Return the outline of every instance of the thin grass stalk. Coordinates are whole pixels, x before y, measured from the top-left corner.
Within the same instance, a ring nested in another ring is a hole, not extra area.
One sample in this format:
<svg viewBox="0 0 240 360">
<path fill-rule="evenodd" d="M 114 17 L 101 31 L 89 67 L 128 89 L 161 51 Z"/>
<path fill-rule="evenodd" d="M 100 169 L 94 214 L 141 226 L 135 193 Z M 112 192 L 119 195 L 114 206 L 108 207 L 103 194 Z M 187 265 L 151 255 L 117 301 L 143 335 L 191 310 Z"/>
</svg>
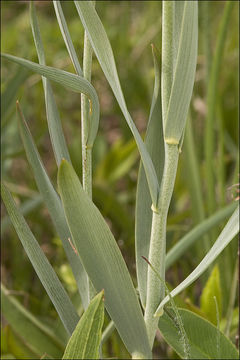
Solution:
<svg viewBox="0 0 240 360">
<path fill-rule="evenodd" d="M 179 153 L 178 145 L 169 144 L 165 143 L 165 162 L 163 175 L 157 209 L 153 209 L 153 214 L 151 236 L 150 243 L 149 256 L 148 260 L 155 269 L 158 269 L 159 275 L 165 282 L 165 267 L 166 245 L 166 231 L 167 215 L 173 191 L 176 175 Z M 150 345 L 152 347 L 158 325 L 159 319 L 154 318 L 154 314 L 160 301 L 165 297 L 165 287 L 164 282 L 160 282 L 158 277 L 151 267 L 148 268 L 147 287 L 147 295 L 145 315 L 144 316 L 148 334 Z"/>
<path fill-rule="evenodd" d="M 193 131 L 192 125 L 191 118 L 189 118 L 186 128 L 185 139 L 185 148 L 188 179 L 190 180 L 189 185 L 191 197 L 191 202 L 193 211 L 193 215 L 194 223 L 196 224 L 200 223 L 204 220 L 205 216 L 202 188 L 200 178 L 201 180 L 200 174 L 199 163 L 195 149 Z M 202 248 L 202 242 L 199 247 L 199 250 L 201 245 L 201 251 L 205 249 L 204 254 L 208 251 L 210 247 L 210 243 L 209 239 L 206 234 L 203 238 L 203 242 L 204 246 Z"/>
<path fill-rule="evenodd" d="M 234 3 L 233 1 L 227 1 L 226 3 L 217 41 L 216 48 L 211 68 L 210 79 L 208 84 L 207 95 L 207 114 L 205 132 L 205 149 L 206 171 L 206 176 L 208 207 L 208 213 L 210 214 L 214 211 L 216 207 L 215 188 L 215 182 L 214 167 L 212 162 L 214 158 L 214 145 L 215 141 L 214 130 L 216 111 L 216 103 L 217 99 L 220 70 L 223 54 L 228 25 L 229 23 L 231 11 L 233 7 Z"/>
<path fill-rule="evenodd" d="M 92 200 L 92 147 L 88 143 L 89 125 L 90 127 L 89 115 L 91 111 L 89 101 L 85 94 L 81 94 L 81 130 L 82 152 L 82 182 L 84 190 Z M 92 56 L 93 51 L 89 40 L 86 31 L 84 33 L 84 39 L 83 62 L 83 75 L 85 79 L 91 82 Z M 89 290 L 88 288 L 89 296 L 89 301 L 93 298 L 95 294 L 95 290 L 92 284 L 88 278 L 89 282 Z M 95 1 L 93 1 L 91 5 L 95 6 Z"/>
<path fill-rule="evenodd" d="M 226 187 L 225 174 L 224 152 L 224 124 L 223 115 L 221 107 L 219 103 L 218 110 L 218 114 L 217 118 L 218 126 L 218 154 L 217 158 L 218 160 L 217 169 L 218 187 L 218 191 L 219 203 L 221 207 L 224 206 L 225 202 Z"/>
</svg>

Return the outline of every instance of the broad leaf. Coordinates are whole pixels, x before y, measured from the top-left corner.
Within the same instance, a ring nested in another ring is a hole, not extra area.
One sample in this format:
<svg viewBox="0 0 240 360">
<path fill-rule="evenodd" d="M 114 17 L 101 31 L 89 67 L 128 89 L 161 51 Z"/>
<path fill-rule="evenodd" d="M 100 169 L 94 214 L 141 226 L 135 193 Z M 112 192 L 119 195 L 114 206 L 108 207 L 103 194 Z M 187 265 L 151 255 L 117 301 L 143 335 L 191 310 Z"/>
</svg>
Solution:
<svg viewBox="0 0 240 360">
<path fill-rule="evenodd" d="M 147 263 L 143 260 L 142 256 L 148 258 L 149 254 L 150 237 L 151 233 L 152 214 L 151 205 L 152 203 L 150 194 L 144 169 L 141 162 L 138 177 L 136 201 L 136 223 L 135 227 L 136 255 L 136 262 L 138 283 L 138 287 L 142 304 L 144 308 L 146 304 L 147 274 L 148 268 Z M 155 72 L 155 81 L 151 107 L 148 125 L 145 140 L 145 144 L 153 162 L 158 178 L 158 182 L 161 183 L 164 164 L 164 147 L 162 123 L 161 102 L 160 79 L 160 72 L 159 55 L 154 47 L 152 46 Z"/>
<path fill-rule="evenodd" d="M 77 10 L 92 46 L 104 73 L 109 83 L 133 135 L 136 141 L 141 157 L 142 162 L 145 170 L 149 188 L 151 194 L 152 202 L 156 207 L 158 198 L 159 186 L 155 170 L 151 159 L 149 153 L 148 153 L 140 135 L 128 111 L 122 91 L 117 71 L 114 57 L 110 43 L 102 23 L 94 7 L 87 1 L 74 1 Z"/>
<path fill-rule="evenodd" d="M 63 359 L 99 359 L 99 349 L 101 341 L 101 332 L 103 324 L 104 318 L 104 304 L 103 297 L 104 293 L 103 291 L 96 295 L 90 303 L 89 306 L 81 318 L 79 322 L 68 343 L 63 356 Z"/>
<path fill-rule="evenodd" d="M 1 184 L 1 195 L 9 215 L 21 242 L 37 274 L 56 309 L 67 331 L 71 334 L 74 330 L 79 318 L 71 301 L 51 265 L 47 259 L 40 246 L 32 233 L 25 220 L 19 211 L 10 193 L 7 189 L 4 184 Z"/>
<path fill-rule="evenodd" d="M 181 17 L 181 28 L 176 21 L 173 37 L 176 36 L 177 42 L 177 50 L 175 56 L 176 60 L 174 68 L 173 81 L 165 119 L 164 120 L 164 137 L 166 142 L 172 144 L 170 143 L 178 144 L 183 134 L 185 126 L 194 83 L 197 59 L 198 37 L 198 6 L 197 1 L 184 1 L 184 8 L 180 5 L 176 7 L 175 12 L 178 19 Z"/>
<path fill-rule="evenodd" d="M 84 191 L 80 182 L 72 166 L 64 159 L 60 166 L 58 174 L 58 184 L 66 216 L 71 233 L 79 255 L 91 281 L 98 292 L 104 289 L 106 309 L 115 323 L 117 329 L 127 348 L 130 353 L 139 352 L 144 356 L 149 357 L 151 353 L 148 341 L 146 329 L 142 313 L 130 275 L 116 242 L 108 226 L 99 211 Z"/>
<path fill-rule="evenodd" d="M 2 313 L 6 320 L 11 325 L 15 332 L 19 334 L 35 353 L 41 356 L 46 352 L 53 357 L 60 358 L 62 354 L 64 349 L 62 344 L 51 329 L 49 329 L 46 325 L 42 323 L 20 304 L 20 302 L 13 297 L 3 285 L 1 285 L 1 293 Z"/>
<path fill-rule="evenodd" d="M 231 342 L 212 324 L 194 313 L 184 309 L 178 309 L 179 313 L 181 317 L 186 334 L 187 335 L 190 347 L 190 359 L 238 359 L 239 357 L 237 350 Z M 177 353 L 181 358 L 185 358 L 184 353 L 183 344 L 179 335 L 178 329 L 172 319 L 165 313 L 159 320 L 159 328 L 165 340 Z"/>
<path fill-rule="evenodd" d="M 170 293 L 172 297 L 176 296 L 178 294 L 200 277 L 200 276 L 214 261 L 218 256 L 230 242 L 239 232 L 239 205 L 229 220 L 223 230 L 214 244 L 207 254 L 200 263 L 191 274 Z M 171 299 L 167 295 L 160 304 L 155 314 L 157 316 L 161 314 L 163 306 Z"/>
<path fill-rule="evenodd" d="M 70 238 L 70 234 L 60 199 L 53 186 L 48 176 L 32 137 L 19 104 L 17 104 L 17 112 L 18 116 L 20 133 L 27 157 L 32 169 L 38 188 L 47 207 L 51 218 L 56 229 L 59 235 L 68 259 L 73 271 L 81 297 L 84 308 L 88 306 L 89 301 L 88 294 L 88 281 L 86 272 L 82 265 L 79 257 L 75 253 L 68 239 Z"/>
<path fill-rule="evenodd" d="M 56 160 L 58 165 L 59 165 L 63 157 L 69 161 L 70 161 L 70 158 L 66 143 L 64 136 L 61 122 L 59 114 L 56 103 L 54 97 L 51 85 L 48 79 L 42 77 L 44 92 L 45 96 L 46 110 L 49 132 Z M 35 6 L 33 0 L 30 3 L 30 16 L 32 31 L 37 52 L 40 65 L 45 65 L 45 58 L 44 51 L 37 19 Z"/>
<path fill-rule="evenodd" d="M 14 56 L 7 54 L 1 54 L 2 57 L 8 60 L 16 63 L 27 68 L 32 71 L 37 73 L 47 78 L 48 79 L 58 83 L 68 89 L 75 92 L 80 93 L 84 93 L 89 99 L 91 103 L 90 108 L 90 128 L 88 136 L 88 141 L 87 145 L 92 146 L 94 142 L 98 129 L 99 119 L 99 104 L 98 97 L 94 88 L 85 78 L 79 76 L 62 70 L 47 66 L 38 64 L 25 59 Z"/>
</svg>

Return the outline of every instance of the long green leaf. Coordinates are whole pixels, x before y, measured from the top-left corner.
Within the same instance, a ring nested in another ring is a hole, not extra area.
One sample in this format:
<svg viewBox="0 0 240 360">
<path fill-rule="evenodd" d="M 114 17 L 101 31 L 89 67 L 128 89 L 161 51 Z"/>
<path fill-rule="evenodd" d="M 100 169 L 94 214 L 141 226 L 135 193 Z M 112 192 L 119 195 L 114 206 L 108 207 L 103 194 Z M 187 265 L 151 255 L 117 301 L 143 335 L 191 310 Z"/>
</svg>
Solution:
<svg viewBox="0 0 240 360">
<path fill-rule="evenodd" d="M 97 291 L 104 289 L 106 309 L 115 323 L 117 329 L 127 348 L 130 353 L 138 352 L 147 357 L 151 357 L 151 353 L 144 320 L 132 281 L 120 251 L 112 234 L 103 217 L 84 191 L 78 178 L 73 168 L 67 161 L 63 160 L 59 168 L 58 177 L 58 184 L 66 216 L 73 240 L 89 277 Z"/>
<path fill-rule="evenodd" d="M 214 244 L 207 254 L 200 263 L 191 274 L 172 291 L 171 292 L 171 296 L 174 297 L 191 284 L 211 265 L 218 256 L 230 242 L 239 232 L 239 205 L 230 218 L 223 230 Z M 169 296 L 166 296 L 160 304 L 155 314 L 157 316 L 162 313 L 162 309 L 165 304 L 169 301 Z"/>
<path fill-rule="evenodd" d="M 88 146 L 92 146 L 94 142 L 98 130 L 99 118 L 99 103 L 97 94 L 93 86 L 84 78 L 74 74 L 62 70 L 47 66 L 38 64 L 25 59 L 20 58 L 12 55 L 6 54 L 1 54 L 2 57 L 8 60 L 16 63 L 27 68 L 32 71 L 37 73 L 53 81 L 58 83 L 64 87 L 72 91 L 79 93 L 84 93 L 89 99 L 91 103 L 90 110 L 91 115 L 90 118 L 90 126 L 88 138 Z"/>
<path fill-rule="evenodd" d="M 176 26 L 173 36 L 179 36 L 178 47 L 176 57 L 176 62 L 173 77 L 173 82 L 169 99 L 168 108 L 164 122 L 164 138 L 167 143 L 178 144 L 183 134 L 186 122 L 187 114 L 191 98 L 195 76 L 197 56 L 198 38 L 198 6 L 197 1 L 184 1 L 184 10 L 179 6 L 177 9 L 179 16 L 182 12 L 182 17 L 180 35 L 179 35 L 179 26 Z"/>
<path fill-rule="evenodd" d="M 136 263 L 138 283 L 138 287 L 142 304 L 145 308 L 146 302 L 147 277 L 148 267 L 147 263 L 143 260 L 142 256 L 149 257 L 149 250 L 151 230 L 152 217 L 151 202 L 151 198 L 144 169 L 141 162 L 139 170 L 136 199 L 136 222 L 135 226 L 136 256 Z M 160 80 L 160 65 L 158 59 L 160 57 L 153 46 L 153 54 L 155 73 L 155 81 L 151 107 L 148 125 L 145 140 L 146 147 L 152 159 L 158 178 L 159 184 L 161 181 L 164 164 L 164 147 L 162 123 Z"/>
<path fill-rule="evenodd" d="M 12 327 L 28 344 L 32 349 L 35 352 L 41 357 L 45 352 L 54 357 L 60 358 L 63 352 L 64 348 L 62 344 L 59 340 L 55 335 L 53 331 L 44 324 L 40 322 L 37 318 L 21 305 L 14 297 L 10 295 L 8 290 L 1 283 L 1 295 L 2 313 L 7 321 Z"/>
<path fill-rule="evenodd" d="M 235 347 L 224 334 L 219 331 L 214 325 L 194 313 L 184 309 L 178 309 L 183 323 L 184 328 L 190 344 L 190 359 L 238 359 L 239 355 Z M 173 320 L 165 313 L 160 319 L 159 324 L 159 328 L 164 339 L 177 353 L 181 358 L 185 359 L 183 344 L 180 338 L 178 330 Z M 218 337 L 220 341 L 218 342 Z"/>
<path fill-rule="evenodd" d="M 45 96 L 46 110 L 49 132 L 57 164 L 59 165 L 63 157 L 70 162 L 70 158 L 66 143 L 64 136 L 61 122 L 59 114 L 56 103 L 54 97 L 51 85 L 48 79 L 42 77 L 44 92 Z M 33 0 L 30 3 L 30 16 L 32 31 L 37 52 L 40 65 L 45 65 L 45 58 L 43 46 L 39 27 L 37 19 L 35 6 Z"/>
<path fill-rule="evenodd" d="M 168 252 L 166 256 L 166 270 L 185 253 L 189 248 L 191 246 L 195 243 L 195 241 L 202 237 L 209 232 L 210 229 L 219 224 L 226 218 L 231 215 L 234 210 L 238 204 L 233 202 L 217 212 L 207 219 L 206 219 L 198 225 L 196 226 L 190 231 L 171 248 Z"/>
<path fill-rule="evenodd" d="M 99 349 L 101 341 L 101 332 L 104 320 L 104 304 L 103 297 L 104 293 L 103 291 L 94 297 L 86 311 L 81 318 L 79 322 L 68 343 L 63 356 L 63 359 L 99 359 Z"/>
<path fill-rule="evenodd" d="M 68 51 L 70 57 L 74 66 L 75 70 L 78 75 L 83 76 L 83 73 L 76 53 L 67 25 L 62 8 L 60 1 L 56 1 L 54 0 L 53 3 L 56 15 L 61 32 L 63 38 Z"/>
<path fill-rule="evenodd" d="M 7 189 L 4 184 L 1 184 L 1 195 L 9 215 L 21 242 L 37 274 L 44 287 L 47 292 L 59 315 L 67 331 L 71 334 L 74 330 L 79 318 L 74 307 L 73 306 L 71 301 L 53 269 L 31 231 L 25 220 L 19 211 L 10 193 Z"/>
<path fill-rule="evenodd" d="M 153 204 L 156 206 L 159 190 L 159 186 L 156 173 L 150 156 L 136 127 L 128 111 L 122 91 L 111 46 L 103 25 L 94 7 L 87 1 L 74 1 L 76 7 L 84 27 L 87 33 L 92 46 L 104 73 L 109 83 L 133 135 L 136 141 L 141 157 L 143 165 L 145 170 Z"/>
<path fill-rule="evenodd" d="M 83 267 L 79 257 L 74 252 L 69 242 L 70 234 L 60 199 L 53 186 L 47 174 L 30 132 L 19 104 L 17 106 L 18 121 L 20 133 L 28 160 L 33 170 L 34 175 L 38 188 L 47 207 L 52 220 L 57 231 L 60 237 L 68 259 L 73 271 L 81 297 L 84 308 L 88 306 L 89 301 L 87 293 L 88 281 L 86 272 Z"/>
</svg>

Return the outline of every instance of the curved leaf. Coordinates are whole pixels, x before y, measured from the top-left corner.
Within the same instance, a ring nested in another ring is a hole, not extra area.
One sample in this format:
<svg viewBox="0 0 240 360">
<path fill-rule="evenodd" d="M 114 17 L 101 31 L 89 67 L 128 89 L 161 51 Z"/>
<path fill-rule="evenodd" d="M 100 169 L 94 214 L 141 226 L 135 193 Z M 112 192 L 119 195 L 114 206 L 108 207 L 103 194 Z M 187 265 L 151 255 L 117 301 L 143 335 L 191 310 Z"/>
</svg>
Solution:
<svg viewBox="0 0 240 360">
<path fill-rule="evenodd" d="M 7 54 L 1 54 L 2 57 L 8 60 L 16 63 L 27 68 L 32 71 L 37 73 L 53 81 L 58 83 L 64 87 L 78 93 L 83 93 L 89 98 L 91 103 L 90 110 L 91 115 L 90 116 L 90 127 L 88 139 L 88 145 L 92 146 L 94 142 L 98 129 L 99 121 L 99 103 L 97 94 L 93 86 L 84 78 L 74 74 L 62 70 L 32 62 L 31 61 Z"/>
<path fill-rule="evenodd" d="M 74 1 L 77 10 L 92 46 L 104 73 L 109 83 L 133 135 L 137 144 L 141 157 L 145 171 L 152 199 L 152 202 L 156 207 L 159 190 L 159 186 L 156 173 L 150 156 L 136 127 L 128 111 L 122 91 L 111 46 L 103 25 L 94 7 L 87 1 Z"/>
<path fill-rule="evenodd" d="M 112 234 L 104 219 L 96 207 L 84 191 L 80 182 L 72 166 L 64 159 L 60 166 L 58 174 L 58 184 L 66 216 L 73 240 L 75 244 L 80 257 L 89 277 L 97 291 L 104 289 L 106 309 L 115 323 L 117 329 L 127 348 L 130 353 L 138 352 L 147 357 L 151 357 L 151 351 L 149 346 L 145 324 L 141 310 L 131 278 L 120 251 Z"/>
<path fill-rule="evenodd" d="M 66 347 L 63 357 L 63 359 L 99 359 L 99 349 L 101 341 L 101 332 L 104 320 L 104 292 L 102 291 L 94 297 L 89 306 L 81 318 Z"/>
<path fill-rule="evenodd" d="M 190 275 L 173 290 L 170 293 L 172 297 L 174 297 L 191 284 L 211 265 L 218 256 L 230 242 L 239 232 L 239 205 L 230 218 L 223 230 L 214 244 L 207 254 L 200 263 Z M 160 316 L 162 313 L 162 309 L 165 304 L 171 299 L 167 295 L 160 304 L 154 316 Z"/>
</svg>

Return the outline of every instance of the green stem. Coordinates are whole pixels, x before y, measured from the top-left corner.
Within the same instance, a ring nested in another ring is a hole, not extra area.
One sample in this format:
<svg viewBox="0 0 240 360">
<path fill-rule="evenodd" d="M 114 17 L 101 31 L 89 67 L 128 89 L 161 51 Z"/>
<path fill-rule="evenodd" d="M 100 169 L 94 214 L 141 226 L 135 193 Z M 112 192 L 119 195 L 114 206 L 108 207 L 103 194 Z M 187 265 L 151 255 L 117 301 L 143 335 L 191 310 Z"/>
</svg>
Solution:
<svg viewBox="0 0 240 360">
<path fill-rule="evenodd" d="M 149 254 L 149 261 L 153 267 L 158 270 L 160 276 L 165 282 L 165 266 L 166 244 L 166 230 L 167 216 L 174 186 L 177 168 L 179 152 L 177 145 L 174 145 L 165 143 L 165 162 L 163 175 L 157 209 L 153 209 L 152 227 L 151 234 Z M 145 319 L 150 345 L 152 347 L 159 319 L 154 317 L 154 314 L 159 304 L 164 297 L 165 293 L 165 286 L 163 282 L 160 282 L 158 277 L 151 267 L 148 267 L 147 288 L 147 297 L 145 315 Z"/>
<path fill-rule="evenodd" d="M 92 148 L 88 145 L 89 123 L 90 125 L 89 115 L 90 111 L 91 111 L 88 98 L 83 94 L 81 94 L 81 130 L 82 152 L 82 178 L 83 188 L 90 198 L 92 199 Z M 91 81 L 92 57 L 92 48 L 86 32 L 85 30 L 84 37 L 83 65 L 83 75 L 90 83 Z M 89 298 L 89 302 L 95 295 L 95 290 L 91 282 L 89 280 L 89 286 L 88 290 Z M 95 6 L 95 0 L 91 3 Z"/>
</svg>

